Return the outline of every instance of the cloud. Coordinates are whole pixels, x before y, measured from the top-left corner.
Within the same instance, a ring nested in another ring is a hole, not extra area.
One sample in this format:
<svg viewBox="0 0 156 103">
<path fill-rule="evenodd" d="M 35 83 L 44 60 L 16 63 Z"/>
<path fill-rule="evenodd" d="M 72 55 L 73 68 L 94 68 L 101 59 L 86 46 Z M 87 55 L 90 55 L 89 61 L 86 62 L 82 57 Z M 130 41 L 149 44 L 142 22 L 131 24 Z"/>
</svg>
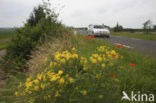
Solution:
<svg viewBox="0 0 156 103">
<path fill-rule="evenodd" d="M 0 27 L 9 27 L 22 26 L 23 24 L 29 16 L 31 12 L 36 4 L 38 4 L 40 3 L 36 0 L 26 0 L 28 1 L 24 0 L 0 0 L 0 18 L 1 24 L 0 22 Z"/>
<path fill-rule="evenodd" d="M 51 0 L 52 6 L 54 9 L 55 7 L 56 12 L 60 13 L 59 20 L 63 22 L 65 24 L 70 26 L 74 26 L 78 27 L 87 26 L 90 24 L 104 24 L 108 25 L 112 27 L 116 25 L 117 21 L 124 27 L 140 28 L 142 27 L 142 23 L 149 19 L 153 20 L 153 24 L 156 24 L 156 10 L 155 3 L 156 5 L 156 0 Z M 28 18 L 30 13 L 33 9 L 34 6 L 39 4 L 42 0 L 13 0 L 15 1 L 7 0 L 0 0 L 0 22 L 0 27 L 5 26 L 18 26 L 22 25 L 24 21 Z"/>
</svg>

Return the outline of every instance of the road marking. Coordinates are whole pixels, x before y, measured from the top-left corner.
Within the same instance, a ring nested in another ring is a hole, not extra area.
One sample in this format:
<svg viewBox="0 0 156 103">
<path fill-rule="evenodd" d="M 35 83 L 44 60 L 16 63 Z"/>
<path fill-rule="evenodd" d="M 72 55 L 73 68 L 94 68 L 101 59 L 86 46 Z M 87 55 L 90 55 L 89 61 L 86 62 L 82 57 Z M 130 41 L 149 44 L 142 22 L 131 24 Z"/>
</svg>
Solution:
<svg viewBox="0 0 156 103">
<path fill-rule="evenodd" d="M 133 47 L 126 45 L 125 45 L 118 43 L 113 43 L 116 45 L 121 45 L 127 48 L 129 48 L 133 49 Z"/>
</svg>

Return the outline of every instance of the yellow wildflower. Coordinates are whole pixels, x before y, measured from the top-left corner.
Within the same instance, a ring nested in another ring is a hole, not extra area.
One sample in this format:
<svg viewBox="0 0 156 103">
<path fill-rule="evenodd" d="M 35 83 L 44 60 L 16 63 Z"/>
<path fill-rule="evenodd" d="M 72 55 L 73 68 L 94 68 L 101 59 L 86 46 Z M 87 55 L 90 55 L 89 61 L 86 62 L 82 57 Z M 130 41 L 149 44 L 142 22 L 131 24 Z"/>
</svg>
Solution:
<svg viewBox="0 0 156 103">
<path fill-rule="evenodd" d="M 62 69 L 61 71 L 60 69 L 58 72 L 59 75 L 62 75 L 63 73 Z"/>
<path fill-rule="evenodd" d="M 72 58 L 76 58 L 77 60 L 78 56 L 77 54 L 73 54 L 72 57 Z"/>
<path fill-rule="evenodd" d="M 85 65 L 83 68 L 84 71 L 87 71 L 87 67 Z"/>
<path fill-rule="evenodd" d="M 44 91 L 45 85 L 44 84 L 41 84 L 41 87 Z"/>
<path fill-rule="evenodd" d="M 39 86 L 35 86 L 34 89 L 36 92 L 39 88 Z"/>
<path fill-rule="evenodd" d="M 111 54 L 116 54 L 115 50 L 113 50 L 112 49 Z"/>
<path fill-rule="evenodd" d="M 65 80 L 64 81 L 64 77 L 62 77 L 58 82 L 59 84 L 63 84 Z"/>
<path fill-rule="evenodd" d="M 101 99 L 104 97 L 101 95 L 97 96 Z"/>
<path fill-rule="evenodd" d="M 112 66 L 114 65 L 111 61 L 109 65 Z"/>
<path fill-rule="evenodd" d="M 113 56 L 109 54 L 108 53 L 108 57 L 111 58 Z"/>
<path fill-rule="evenodd" d="M 106 65 L 104 62 L 103 64 L 100 65 L 104 68 Z"/>
<path fill-rule="evenodd" d="M 32 94 L 32 92 L 30 91 L 27 93 Z"/>
<path fill-rule="evenodd" d="M 103 61 L 107 60 L 105 59 L 107 58 L 103 57 Z"/>
<path fill-rule="evenodd" d="M 98 61 L 100 61 L 101 63 L 102 59 L 101 57 L 100 57 L 98 57 Z"/>
<path fill-rule="evenodd" d="M 114 79 L 115 82 L 119 82 L 119 79 Z"/>
<path fill-rule="evenodd" d="M 32 78 L 32 76 L 28 77 L 30 78 L 27 78 L 26 82 L 29 82 Z"/>
<path fill-rule="evenodd" d="M 55 81 L 60 78 L 60 76 L 54 75 L 51 77 L 51 81 Z"/>
<path fill-rule="evenodd" d="M 98 57 L 98 54 L 93 54 L 92 56 L 94 57 Z"/>
<path fill-rule="evenodd" d="M 98 75 L 97 73 L 95 77 L 97 78 L 95 79 L 97 79 L 101 78 L 100 77 L 99 73 Z"/>
<path fill-rule="evenodd" d="M 97 60 L 92 57 L 90 57 L 90 61 L 95 64 L 96 62 L 97 64 Z"/>
<path fill-rule="evenodd" d="M 72 51 L 76 51 L 76 49 L 74 48 L 72 48 Z"/>
<path fill-rule="evenodd" d="M 37 84 L 39 83 L 38 79 L 35 79 L 33 82 Z"/>
<path fill-rule="evenodd" d="M 67 53 L 65 56 L 66 59 L 69 60 L 71 55 L 70 53 Z"/>
<path fill-rule="evenodd" d="M 20 81 L 20 85 L 19 83 L 18 88 L 21 88 L 22 87 L 22 83 Z"/>
<path fill-rule="evenodd" d="M 59 60 L 61 55 L 60 53 L 56 53 L 55 56 L 55 60 Z"/>
<path fill-rule="evenodd" d="M 72 83 L 74 82 L 74 79 L 71 77 L 69 77 L 69 82 Z"/>
<path fill-rule="evenodd" d="M 28 91 L 29 88 L 26 88 L 25 91 L 25 92 L 29 92 Z"/>
<path fill-rule="evenodd" d="M 48 58 L 46 56 L 44 60 L 46 63 L 48 60 Z"/>
<path fill-rule="evenodd" d="M 81 92 L 84 96 L 87 95 L 87 91 L 85 90 L 81 91 Z"/>
<path fill-rule="evenodd" d="M 106 54 L 109 55 L 109 52 L 107 50 Z"/>
<path fill-rule="evenodd" d="M 51 98 L 51 95 L 48 95 L 48 98 Z"/>
<path fill-rule="evenodd" d="M 43 73 L 42 78 L 44 82 L 46 79 L 46 77 Z"/>
<path fill-rule="evenodd" d="M 19 93 L 17 91 L 14 93 L 17 97 Z"/>
<path fill-rule="evenodd" d="M 50 83 L 47 83 L 46 85 L 47 87 L 50 86 Z"/>
<path fill-rule="evenodd" d="M 61 96 L 58 91 L 57 93 L 56 91 L 55 96 L 56 97 L 57 97 Z"/>
<path fill-rule="evenodd" d="M 120 69 L 124 69 L 124 67 L 122 66 L 120 66 Z"/>
<path fill-rule="evenodd" d="M 31 87 L 32 86 L 32 82 L 26 82 L 25 85 L 27 88 Z"/>
<path fill-rule="evenodd" d="M 37 79 L 42 80 L 42 74 L 37 74 Z"/>
<path fill-rule="evenodd" d="M 50 67 L 53 67 L 53 62 L 50 62 Z"/>
<path fill-rule="evenodd" d="M 60 59 L 61 64 L 62 63 L 65 63 L 65 59 Z"/>
</svg>

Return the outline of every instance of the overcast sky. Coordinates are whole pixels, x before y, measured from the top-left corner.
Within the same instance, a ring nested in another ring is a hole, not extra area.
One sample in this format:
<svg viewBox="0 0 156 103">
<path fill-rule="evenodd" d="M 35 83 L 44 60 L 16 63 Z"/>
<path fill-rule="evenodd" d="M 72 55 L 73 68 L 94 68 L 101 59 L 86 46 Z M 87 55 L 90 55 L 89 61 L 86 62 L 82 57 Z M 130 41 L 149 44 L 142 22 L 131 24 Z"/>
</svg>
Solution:
<svg viewBox="0 0 156 103">
<path fill-rule="evenodd" d="M 113 27 L 116 25 L 117 21 L 124 27 L 127 28 L 141 28 L 143 23 L 144 22 L 149 19 L 154 23 L 152 24 L 156 24 L 156 0 L 51 0 L 53 9 L 54 8 L 56 8 L 56 12 L 60 13 L 59 20 L 63 23 L 68 26 L 81 27 L 87 26 L 90 24 L 104 24 Z M 41 4 L 41 0 L 0 0 L 0 27 L 18 27 L 23 25 L 23 24 L 29 16 L 34 6 L 37 6 L 40 2 Z"/>
</svg>

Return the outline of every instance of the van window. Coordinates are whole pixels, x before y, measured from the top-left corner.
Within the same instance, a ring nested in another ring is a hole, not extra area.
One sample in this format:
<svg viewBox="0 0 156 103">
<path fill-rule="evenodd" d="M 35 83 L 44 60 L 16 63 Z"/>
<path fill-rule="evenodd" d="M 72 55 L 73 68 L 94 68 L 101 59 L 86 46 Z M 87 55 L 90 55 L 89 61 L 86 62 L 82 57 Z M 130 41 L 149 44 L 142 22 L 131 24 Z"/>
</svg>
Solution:
<svg viewBox="0 0 156 103">
<path fill-rule="evenodd" d="M 98 25 L 94 25 L 94 28 L 100 29 L 104 29 L 104 26 Z"/>
</svg>

